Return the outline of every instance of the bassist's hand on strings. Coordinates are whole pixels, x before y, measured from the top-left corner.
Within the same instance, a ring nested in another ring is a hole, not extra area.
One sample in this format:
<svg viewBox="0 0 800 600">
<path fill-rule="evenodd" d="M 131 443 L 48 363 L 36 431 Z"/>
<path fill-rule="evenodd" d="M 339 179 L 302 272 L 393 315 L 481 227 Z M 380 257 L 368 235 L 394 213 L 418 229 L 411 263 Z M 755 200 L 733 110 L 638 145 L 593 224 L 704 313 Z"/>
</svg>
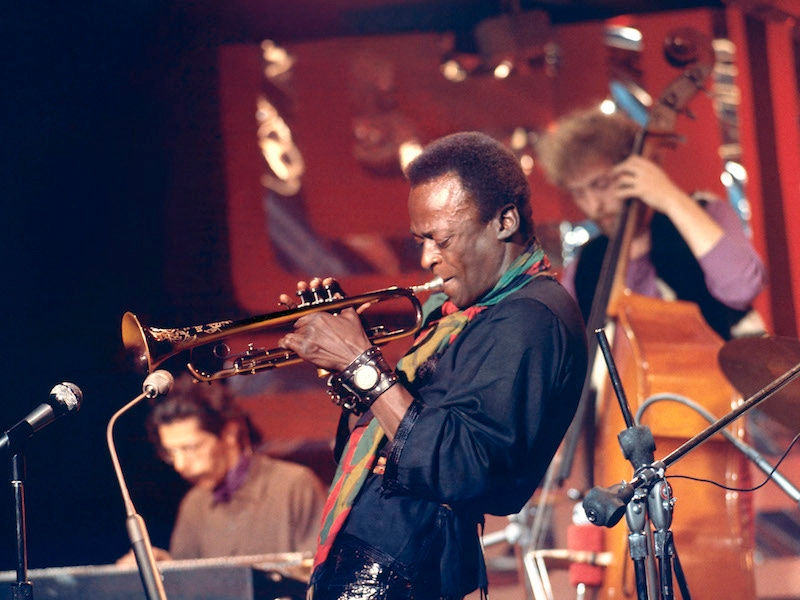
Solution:
<svg viewBox="0 0 800 600">
<path fill-rule="evenodd" d="M 654 210 L 664 214 L 670 219 L 686 242 L 695 257 L 700 258 L 710 251 L 724 235 L 724 230 L 695 200 L 676 185 L 660 166 L 648 159 L 638 155 L 632 155 L 612 169 L 614 192 L 620 202 L 632 197 L 640 200 Z"/>
</svg>

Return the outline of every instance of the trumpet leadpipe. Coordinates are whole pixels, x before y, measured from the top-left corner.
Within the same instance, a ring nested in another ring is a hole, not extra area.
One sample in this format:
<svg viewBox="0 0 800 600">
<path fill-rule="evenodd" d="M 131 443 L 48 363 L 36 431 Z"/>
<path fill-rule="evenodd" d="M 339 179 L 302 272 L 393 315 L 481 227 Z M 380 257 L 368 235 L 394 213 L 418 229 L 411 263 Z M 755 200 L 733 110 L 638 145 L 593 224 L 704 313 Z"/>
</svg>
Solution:
<svg viewBox="0 0 800 600">
<path fill-rule="evenodd" d="M 423 284 L 415 285 L 410 286 L 410 290 L 415 294 L 425 292 L 437 292 L 442 290 L 444 282 L 441 277 L 438 276 Z"/>
</svg>

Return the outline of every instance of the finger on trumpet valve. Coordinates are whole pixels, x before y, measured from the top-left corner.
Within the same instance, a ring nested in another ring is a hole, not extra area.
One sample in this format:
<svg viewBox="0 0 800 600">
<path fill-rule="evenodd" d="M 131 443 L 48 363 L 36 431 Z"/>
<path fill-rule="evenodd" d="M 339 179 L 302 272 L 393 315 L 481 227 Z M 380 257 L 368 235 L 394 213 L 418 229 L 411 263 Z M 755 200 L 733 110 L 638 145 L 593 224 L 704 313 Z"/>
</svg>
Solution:
<svg viewBox="0 0 800 600">
<path fill-rule="evenodd" d="M 325 299 L 322 294 L 323 290 L 322 279 L 319 277 L 314 277 L 309 283 L 310 290 L 312 297 L 312 303 L 316 304 L 324 301 Z"/>
<path fill-rule="evenodd" d="M 314 300 L 314 295 L 309 286 L 306 282 L 300 281 L 302 282 L 298 282 L 297 287 L 296 295 L 300 300 L 297 306 L 305 306 L 312 303 Z"/>
<path fill-rule="evenodd" d="M 323 287 L 325 290 L 325 296 L 326 300 L 333 300 L 339 298 L 344 298 L 345 296 L 344 292 L 337 280 L 330 278 L 326 278 L 323 282 Z"/>
<path fill-rule="evenodd" d="M 308 282 L 298 282 L 296 294 L 301 301 L 297 306 L 304 307 L 346 297 L 340 285 L 335 279 L 330 277 L 326 278 L 315 277 Z"/>
<path fill-rule="evenodd" d="M 286 294 L 280 294 L 278 301 L 278 305 L 283 307 L 289 310 L 293 309 L 297 306 Z"/>
</svg>

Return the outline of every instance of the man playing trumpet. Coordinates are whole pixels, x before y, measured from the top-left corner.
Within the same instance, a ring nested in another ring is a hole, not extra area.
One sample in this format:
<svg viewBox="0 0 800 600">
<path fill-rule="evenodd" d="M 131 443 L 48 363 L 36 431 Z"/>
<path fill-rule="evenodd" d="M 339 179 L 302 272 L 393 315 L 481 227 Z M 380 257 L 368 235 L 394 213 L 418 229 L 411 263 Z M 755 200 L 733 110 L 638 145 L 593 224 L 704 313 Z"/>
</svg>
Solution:
<svg viewBox="0 0 800 600">
<path fill-rule="evenodd" d="M 479 133 L 458 133 L 433 142 L 408 168 L 410 231 L 421 247 L 421 266 L 443 280 L 443 293 L 432 296 L 425 307 L 426 320 L 411 349 L 393 369 L 370 341 L 352 307 L 335 315 L 322 311 L 302 316 L 278 344 L 330 373 L 333 395 L 355 406 L 354 415 L 343 414 L 336 447 L 339 469 L 329 492 L 309 592 L 314 600 L 368 598 L 385 599 L 456 599 L 488 585 L 479 536 L 484 514 L 507 515 L 519 511 L 536 489 L 573 416 L 586 372 L 585 329 L 576 304 L 549 272 L 549 263 L 534 235 L 528 182 L 515 157 L 494 139 Z"/>
</svg>

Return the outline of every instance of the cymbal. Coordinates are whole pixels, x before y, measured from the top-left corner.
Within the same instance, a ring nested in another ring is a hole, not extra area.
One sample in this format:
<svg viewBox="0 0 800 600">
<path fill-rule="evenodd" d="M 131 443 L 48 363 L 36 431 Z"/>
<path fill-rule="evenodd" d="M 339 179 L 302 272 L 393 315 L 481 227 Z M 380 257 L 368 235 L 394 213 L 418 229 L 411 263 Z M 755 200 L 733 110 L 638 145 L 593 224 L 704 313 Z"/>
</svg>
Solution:
<svg viewBox="0 0 800 600">
<path fill-rule="evenodd" d="M 718 362 L 724 374 L 734 387 L 747 399 L 800 363 L 800 341 L 793 338 L 774 336 L 740 338 L 726 342 L 718 353 Z M 800 376 L 779 389 L 758 405 L 758 409 L 792 430 L 800 431 Z"/>
</svg>

